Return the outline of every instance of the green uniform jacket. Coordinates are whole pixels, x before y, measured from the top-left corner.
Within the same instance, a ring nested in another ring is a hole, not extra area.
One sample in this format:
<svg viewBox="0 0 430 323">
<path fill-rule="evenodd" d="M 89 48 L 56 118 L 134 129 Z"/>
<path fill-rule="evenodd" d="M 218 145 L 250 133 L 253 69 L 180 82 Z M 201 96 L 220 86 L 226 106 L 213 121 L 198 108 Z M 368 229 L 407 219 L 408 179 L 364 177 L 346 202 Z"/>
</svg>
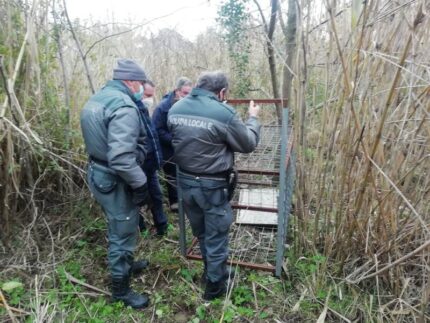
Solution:
<svg viewBox="0 0 430 323">
<path fill-rule="evenodd" d="M 144 143 L 146 136 L 146 132 L 137 107 L 133 98 L 133 94 L 123 82 L 116 80 L 108 82 L 102 89 L 91 97 L 85 105 L 81 113 L 81 126 L 87 152 L 93 160 L 105 161 L 109 169 L 114 171 L 118 175 L 129 185 L 134 189 L 143 185 L 146 183 L 146 177 L 140 166 L 145 160 L 145 154 Z"/>
<path fill-rule="evenodd" d="M 230 106 L 219 101 L 215 94 L 204 89 L 194 88 L 190 94 L 173 105 L 168 114 L 168 126 L 172 134 L 172 144 L 174 148 L 174 160 L 183 171 L 201 174 L 214 174 L 227 171 L 233 167 L 234 159 L 234 152 L 250 153 L 255 149 L 259 141 L 260 125 L 255 117 L 251 117 L 244 123 L 238 116 L 235 110 Z"/>
</svg>

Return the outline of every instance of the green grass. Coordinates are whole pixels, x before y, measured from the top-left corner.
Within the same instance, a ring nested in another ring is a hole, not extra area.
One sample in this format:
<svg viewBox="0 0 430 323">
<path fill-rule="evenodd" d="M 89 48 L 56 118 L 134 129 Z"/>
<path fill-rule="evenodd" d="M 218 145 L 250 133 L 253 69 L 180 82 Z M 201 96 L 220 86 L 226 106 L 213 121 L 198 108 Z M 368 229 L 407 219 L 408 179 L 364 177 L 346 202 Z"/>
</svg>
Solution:
<svg viewBox="0 0 430 323">
<path fill-rule="evenodd" d="M 57 255 L 58 263 L 52 273 L 29 273 L 19 275 L 19 270 L 12 270 L 0 274 L 0 283 L 15 280 L 23 283 L 22 287 L 4 294 L 9 305 L 26 311 L 32 314 L 21 318 L 29 323 L 36 319 L 36 313 L 45 306 L 55 321 L 76 322 L 237 322 L 245 321 L 262 322 L 274 320 L 296 322 L 315 321 L 323 310 L 327 297 L 329 307 L 345 316 L 350 318 L 364 312 L 369 299 L 369 295 L 331 279 L 327 267 L 328 259 L 319 254 L 295 255 L 291 249 L 288 253 L 288 274 L 280 280 L 269 273 L 240 268 L 234 287 L 228 300 L 220 299 L 207 303 L 202 300 L 203 291 L 200 285 L 200 279 L 203 269 L 201 262 L 184 259 L 180 254 L 177 240 L 178 234 L 177 215 L 169 214 L 170 225 L 167 238 L 161 238 L 147 231 L 140 236 L 135 255 L 136 259 L 147 258 L 151 265 L 138 277 L 133 278 L 132 285 L 135 291 L 149 293 L 151 300 L 151 306 L 143 311 L 136 311 L 119 303 L 111 303 L 109 297 L 69 281 L 67 273 L 80 280 L 101 289 L 109 291 L 109 272 L 106 258 L 107 246 L 105 221 L 98 208 L 91 208 L 86 205 L 82 205 L 73 211 L 80 224 L 85 223 L 85 227 L 66 242 L 62 254 Z M 0 307 L 0 319 L 8 318 L 4 308 Z M 37 274 L 38 287 L 37 298 L 35 287 Z M 338 317 L 327 315 L 335 322 Z"/>
</svg>

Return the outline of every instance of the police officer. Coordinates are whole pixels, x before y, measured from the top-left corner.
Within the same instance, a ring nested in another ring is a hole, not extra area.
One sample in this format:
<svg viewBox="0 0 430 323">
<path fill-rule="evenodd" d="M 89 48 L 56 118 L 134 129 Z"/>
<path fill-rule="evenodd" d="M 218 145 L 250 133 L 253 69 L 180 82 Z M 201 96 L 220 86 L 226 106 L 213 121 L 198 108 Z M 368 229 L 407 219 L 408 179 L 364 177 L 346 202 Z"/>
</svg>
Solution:
<svg viewBox="0 0 430 323">
<path fill-rule="evenodd" d="M 255 149 L 259 140 L 260 126 L 257 118 L 260 108 L 251 102 L 249 108 L 249 118 L 246 123 L 242 122 L 233 108 L 224 103 L 228 89 L 228 80 L 223 72 L 209 72 L 201 75 L 195 87 L 188 96 L 176 103 L 171 109 L 168 115 L 168 125 L 172 134 L 172 142 L 174 149 L 174 160 L 179 167 L 178 180 L 183 193 L 183 205 L 190 222 L 193 233 L 199 240 L 201 252 L 205 264 L 206 286 L 203 297 L 207 301 L 226 294 L 226 284 L 229 274 L 226 264 L 228 256 L 228 233 L 232 220 L 232 210 L 228 200 L 228 177 L 234 164 L 234 152 L 250 153 Z"/>
<path fill-rule="evenodd" d="M 102 89 L 91 97 L 85 105 L 81 113 L 81 126 L 87 152 L 89 156 L 88 179 L 89 187 L 95 198 L 102 207 L 108 222 L 108 236 L 109 244 L 108 257 L 112 283 L 112 297 L 114 301 L 120 301 L 134 308 L 144 308 L 150 303 L 147 295 L 134 292 L 130 287 L 130 274 L 137 274 L 149 264 L 146 260 L 134 261 L 133 255 L 137 240 L 137 231 L 139 215 L 139 207 L 149 203 L 147 179 L 140 165 L 145 159 L 144 143 L 146 136 L 146 132 L 136 104 L 142 99 L 144 82 L 147 78 L 143 69 L 134 61 L 127 59 L 120 59 L 117 66 L 113 71 L 113 80 L 109 81 Z"/>
</svg>

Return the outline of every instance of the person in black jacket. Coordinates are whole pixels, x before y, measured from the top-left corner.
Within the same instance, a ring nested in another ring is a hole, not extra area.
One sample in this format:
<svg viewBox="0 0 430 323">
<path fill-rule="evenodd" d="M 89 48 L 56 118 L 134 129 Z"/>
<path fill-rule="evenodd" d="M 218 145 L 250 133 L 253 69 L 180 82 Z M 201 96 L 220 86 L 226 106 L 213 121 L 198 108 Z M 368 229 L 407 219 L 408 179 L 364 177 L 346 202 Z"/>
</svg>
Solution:
<svg viewBox="0 0 430 323">
<path fill-rule="evenodd" d="M 167 116 L 172 105 L 189 94 L 192 88 L 192 83 L 187 77 L 181 77 L 176 81 L 176 86 L 174 90 L 165 95 L 153 113 L 152 120 L 157 132 L 161 144 L 163 159 L 163 169 L 167 182 L 168 198 L 171 211 L 176 211 L 178 208 L 178 200 L 176 186 L 176 165 L 172 162 L 173 151 L 171 134 L 167 126 Z"/>
<path fill-rule="evenodd" d="M 149 112 L 151 102 L 155 93 L 155 84 L 148 79 L 144 84 L 143 100 L 137 104 L 142 117 L 147 135 L 147 139 L 145 143 L 146 157 L 142 167 L 147 177 L 149 195 L 151 199 L 151 203 L 150 207 L 153 218 L 155 230 L 157 235 L 161 236 L 167 234 L 167 217 L 163 210 L 163 197 L 158 178 L 158 170 L 160 169 L 162 162 L 162 154 L 157 132 L 152 123 Z M 146 228 L 143 217 L 139 216 L 139 228 L 142 233 Z"/>
</svg>

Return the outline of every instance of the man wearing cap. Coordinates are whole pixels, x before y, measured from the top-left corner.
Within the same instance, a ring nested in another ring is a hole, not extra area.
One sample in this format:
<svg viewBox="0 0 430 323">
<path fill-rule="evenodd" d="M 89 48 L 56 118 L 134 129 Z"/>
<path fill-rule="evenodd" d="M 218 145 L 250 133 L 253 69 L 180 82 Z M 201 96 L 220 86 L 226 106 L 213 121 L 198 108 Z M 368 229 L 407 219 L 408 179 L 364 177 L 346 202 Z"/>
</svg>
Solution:
<svg viewBox="0 0 430 323">
<path fill-rule="evenodd" d="M 165 95 L 156 108 L 153 114 L 152 119 L 154 125 L 157 131 L 162 150 L 163 160 L 163 169 L 167 182 L 167 190 L 170 209 L 173 211 L 177 211 L 178 207 L 178 200 L 176 186 L 176 166 L 172 160 L 173 155 L 172 136 L 167 126 L 167 116 L 172 105 L 189 94 L 192 88 L 192 81 L 185 77 L 181 77 L 176 81 L 176 85 L 174 90 Z"/>
<path fill-rule="evenodd" d="M 104 211 L 108 224 L 108 238 L 109 242 L 108 257 L 112 283 L 112 298 L 136 309 L 146 307 L 149 303 L 148 295 L 135 293 L 130 287 L 130 275 L 138 273 L 148 265 L 147 260 L 135 261 L 133 256 L 138 234 L 139 208 L 149 202 L 149 196 L 147 186 L 147 179 L 141 167 L 146 155 L 144 144 L 146 137 L 146 132 L 136 103 L 143 99 L 143 83 L 147 78 L 143 69 L 134 61 L 127 59 L 120 59 L 117 66 L 113 71 L 113 80 L 108 81 L 106 85 L 89 99 L 81 113 L 81 126 L 87 152 L 89 156 L 89 163 L 87 177 L 90 190 Z"/>
</svg>

